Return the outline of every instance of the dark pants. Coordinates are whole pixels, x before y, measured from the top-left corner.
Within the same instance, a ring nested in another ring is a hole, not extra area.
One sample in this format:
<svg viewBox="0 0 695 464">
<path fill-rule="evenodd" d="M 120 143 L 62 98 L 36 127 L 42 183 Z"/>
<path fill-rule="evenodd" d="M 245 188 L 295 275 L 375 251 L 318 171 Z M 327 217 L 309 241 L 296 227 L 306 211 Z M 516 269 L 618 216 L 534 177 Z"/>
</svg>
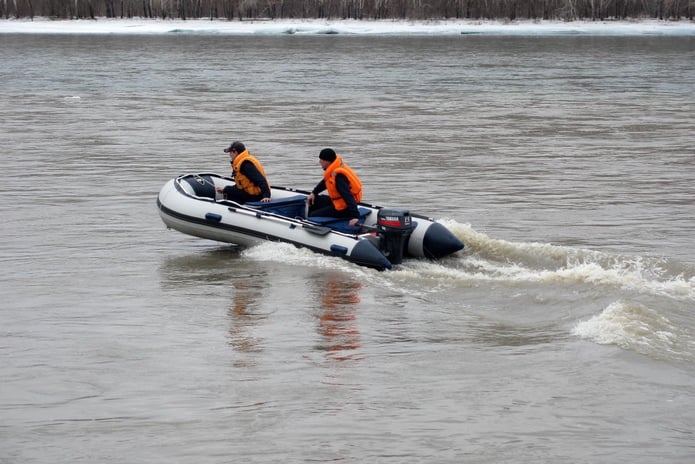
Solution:
<svg viewBox="0 0 695 464">
<path fill-rule="evenodd" d="M 223 192 L 225 196 L 225 199 L 229 200 L 234 201 L 241 204 L 248 202 L 259 201 L 262 199 L 262 194 L 256 195 L 252 195 L 240 189 L 235 186 L 226 186 Z"/>
<path fill-rule="evenodd" d="M 341 211 L 335 209 L 331 200 L 327 195 L 316 195 L 314 203 L 309 210 L 309 216 L 324 217 L 351 218 L 349 209 L 339 210 Z"/>
</svg>

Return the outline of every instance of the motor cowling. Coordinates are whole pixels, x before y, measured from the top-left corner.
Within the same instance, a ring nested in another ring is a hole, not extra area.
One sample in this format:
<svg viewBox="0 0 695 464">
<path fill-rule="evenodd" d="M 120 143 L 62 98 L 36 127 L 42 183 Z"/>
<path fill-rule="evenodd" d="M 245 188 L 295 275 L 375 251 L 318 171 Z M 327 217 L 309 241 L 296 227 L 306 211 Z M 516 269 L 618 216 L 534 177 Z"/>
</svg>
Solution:
<svg viewBox="0 0 695 464">
<path fill-rule="evenodd" d="M 406 247 L 413 228 L 412 220 L 408 210 L 393 208 L 381 208 L 378 212 L 376 225 L 378 233 L 381 238 L 381 249 L 384 254 L 392 264 L 401 264 Z"/>
</svg>

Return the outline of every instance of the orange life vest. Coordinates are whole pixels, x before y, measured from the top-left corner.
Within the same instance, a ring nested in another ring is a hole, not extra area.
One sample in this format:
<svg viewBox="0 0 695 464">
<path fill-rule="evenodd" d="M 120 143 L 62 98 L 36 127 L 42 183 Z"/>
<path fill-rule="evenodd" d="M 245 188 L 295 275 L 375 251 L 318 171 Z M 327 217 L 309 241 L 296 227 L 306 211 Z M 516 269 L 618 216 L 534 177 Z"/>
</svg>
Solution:
<svg viewBox="0 0 695 464">
<path fill-rule="evenodd" d="M 330 164 L 324 172 L 324 178 L 327 191 L 335 209 L 339 211 L 346 209 L 348 205 L 337 190 L 335 178 L 338 174 L 345 175 L 349 183 L 350 190 L 358 203 L 362 198 L 362 184 L 360 179 L 348 165 L 342 161 L 341 157 L 337 156 L 335 160 Z"/>
<path fill-rule="evenodd" d="M 253 183 L 252 181 L 241 172 L 241 164 L 246 161 L 251 162 L 265 179 L 268 184 L 269 189 L 270 187 L 265 171 L 259 161 L 246 150 L 242 151 L 244 152 L 238 154 L 234 159 L 232 166 L 234 173 L 234 179 L 237 187 L 251 195 L 258 195 L 262 193 L 261 188 Z"/>
</svg>

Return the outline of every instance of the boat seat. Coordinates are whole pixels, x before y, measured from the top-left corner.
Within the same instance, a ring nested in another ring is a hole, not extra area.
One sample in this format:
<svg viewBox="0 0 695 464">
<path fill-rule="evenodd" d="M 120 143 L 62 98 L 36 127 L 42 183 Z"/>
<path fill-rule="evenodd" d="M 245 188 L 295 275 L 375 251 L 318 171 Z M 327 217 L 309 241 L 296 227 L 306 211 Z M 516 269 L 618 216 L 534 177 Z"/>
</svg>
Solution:
<svg viewBox="0 0 695 464">
<path fill-rule="evenodd" d="M 361 228 L 360 226 L 349 226 L 349 219 L 333 217 L 310 216 L 308 220 L 321 225 L 329 227 L 334 230 L 347 233 L 354 234 L 359 232 Z M 358 209 L 360 216 L 359 224 L 363 223 L 366 217 L 370 215 L 372 211 L 366 208 L 358 207 Z"/>
<path fill-rule="evenodd" d="M 305 204 L 306 196 L 302 195 L 297 195 L 290 197 L 277 199 L 273 199 L 269 202 L 264 203 L 259 201 L 251 202 L 247 202 L 245 205 L 259 210 L 269 212 L 291 218 L 298 217 L 303 217 L 305 209 Z"/>
</svg>

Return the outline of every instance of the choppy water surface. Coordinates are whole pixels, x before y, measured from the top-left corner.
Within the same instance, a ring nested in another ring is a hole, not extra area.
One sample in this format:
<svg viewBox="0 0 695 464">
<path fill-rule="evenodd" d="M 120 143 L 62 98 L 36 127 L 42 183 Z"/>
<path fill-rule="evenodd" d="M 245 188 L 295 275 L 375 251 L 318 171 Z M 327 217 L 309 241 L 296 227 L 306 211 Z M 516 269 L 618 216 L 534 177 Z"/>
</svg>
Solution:
<svg viewBox="0 0 695 464">
<path fill-rule="evenodd" d="M 460 462 L 689 463 L 695 453 L 695 368 L 695 151 L 695 40 L 691 37 L 506 37 L 91 36 L 2 35 L 0 126 L 3 144 L 0 342 L 0 461 L 4 463 L 73 462 Z M 368 202 L 409 208 L 441 219 L 467 245 L 464 252 L 438 263 L 408 261 L 393 271 L 381 273 L 277 243 L 244 250 L 167 231 L 156 214 L 155 197 L 161 186 L 177 173 L 228 170 L 222 148 L 233 139 L 242 139 L 263 162 L 274 184 L 310 188 L 319 180 L 318 150 L 332 145 L 363 175 Z"/>
</svg>

